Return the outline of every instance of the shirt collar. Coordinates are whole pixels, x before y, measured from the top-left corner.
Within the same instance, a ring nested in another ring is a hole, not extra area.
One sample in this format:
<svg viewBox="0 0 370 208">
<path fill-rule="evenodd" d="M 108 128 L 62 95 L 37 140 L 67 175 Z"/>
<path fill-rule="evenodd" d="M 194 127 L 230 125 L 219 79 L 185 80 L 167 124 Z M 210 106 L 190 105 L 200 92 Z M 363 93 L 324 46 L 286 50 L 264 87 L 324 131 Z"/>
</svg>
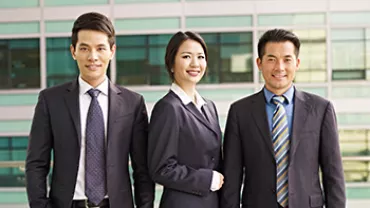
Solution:
<svg viewBox="0 0 370 208">
<path fill-rule="evenodd" d="M 293 85 L 284 93 L 283 94 L 283 95 L 285 98 L 287 102 L 288 103 L 292 103 L 293 101 L 295 89 Z M 267 103 L 271 103 L 272 98 L 276 95 L 270 91 L 265 87 L 264 86 L 263 92 L 264 90 L 264 95 Z"/>
<path fill-rule="evenodd" d="M 78 78 L 80 90 L 80 95 L 86 94 L 88 90 L 92 89 L 93 87 L 81 78 L 81 76 L 78 77 Z M 97 89 L 103 94 L 107 96 L 108 96 L 108 90 L 109 80 L 106 76 L 105 79 L 100 85 L 99 85 L 94 89 Z"/>
<path fill-rule="evenodd" d="M 184 105 L 186 105 L 194 101 L 182 90 L 182 88 L 175 83 L 173 82 L 170 89 L 172 91 L 180 98 Z M 204 100 L 196 90 L 195 93 L 195 94 L 197 102 L 196 106 L 202 106 L 206 104 L 206 102 Z"/>
</svg>

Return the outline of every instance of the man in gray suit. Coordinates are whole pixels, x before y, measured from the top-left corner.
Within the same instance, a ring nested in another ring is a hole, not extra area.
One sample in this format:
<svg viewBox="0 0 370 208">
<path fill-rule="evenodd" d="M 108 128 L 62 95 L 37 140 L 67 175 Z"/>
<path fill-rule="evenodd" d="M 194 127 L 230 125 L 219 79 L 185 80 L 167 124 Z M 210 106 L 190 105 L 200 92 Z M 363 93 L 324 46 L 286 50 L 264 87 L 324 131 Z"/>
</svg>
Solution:
<svg viewBox="0 0 370 208">
<path fill-rule="evenodd" d="M 300 41 L 293 33 L 280 29 L 266 31 L 259 41 L 257 64 L 265 80 L 265 86 L 260 92 L 235 102 L 231 105 L 226 126 L 224 142 L 224 163 L 223 172 L 225 180 L 222 190 L 221 208 L 236 208 L 241 206 L 245 208 L 309 208 L 314 207 L 339 208 L 345 208 L 346 201 L 343 171 L 339 145 L 336 117 L 333 105 L 327 100 L 318 96 L 296 89 L 293 84 L 295 73 L 299 67 L 300 61 L 298 57 L 300 46 Z M 320 181 L 319 169 L 321 169 L 323 190 Z M 243 182 L 242 200 L 240 193 Z"/>
<path fill-rule="evenodd" d="M 107 68 L 116 51 L 115 38 L 115 32 L 111 21 L 104 15 L 97 13 L 86 13 L 77 18 L 72 28 L 72 43 L 70 47 L 72 56 L 76 61 L 80 72 L 79 77 L 72 81 L 64 84 L 46 89 L 40 92 L 31 128 L 26 165 L 27 192 L 30 208 L 77 208 L 81 207 L 120 208 L 134 208 L 134 203 L 129 172 L 129 154 L 132 162 L 135 193 L 135 207 L 142 208 L 152 208 L 154 200 L 154 184 L 149 176 L 147 166 L 147 149 L 148 119 L 143 97 L 123 87 L 113 84 L 106 75 Z M 53 153 L 53 163 L 50 192 L 47 194 L 46 180 L 50 169 L 51 153 Z"/>
</svg>

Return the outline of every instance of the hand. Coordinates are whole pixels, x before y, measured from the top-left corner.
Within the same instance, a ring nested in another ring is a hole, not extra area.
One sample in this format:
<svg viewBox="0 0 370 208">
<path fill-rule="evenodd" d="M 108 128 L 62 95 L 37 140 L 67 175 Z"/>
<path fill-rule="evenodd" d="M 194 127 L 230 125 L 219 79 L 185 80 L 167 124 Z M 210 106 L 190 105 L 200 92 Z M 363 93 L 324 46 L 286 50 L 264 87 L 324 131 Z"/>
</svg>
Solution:
<svg viewBox="0 0 370 208">
<path fill-rule="evenodd" d="M 219 174 L 220 180 L 219 189 L 223 186 L 224 182 L 224 177 L 220 172 Z"/>
</svg>

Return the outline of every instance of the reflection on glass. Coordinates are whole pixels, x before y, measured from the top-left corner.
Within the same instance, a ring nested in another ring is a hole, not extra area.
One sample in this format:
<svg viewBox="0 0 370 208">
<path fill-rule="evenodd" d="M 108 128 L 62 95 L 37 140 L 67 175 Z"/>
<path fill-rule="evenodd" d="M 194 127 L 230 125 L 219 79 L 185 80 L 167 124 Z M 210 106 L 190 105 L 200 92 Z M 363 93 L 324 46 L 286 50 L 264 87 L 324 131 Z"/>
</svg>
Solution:
<svg viewBox="0 0 370 208">
<path fill-rule="evenodd" d="M 367 53 L 365 37 L 365 31 L 362 29 L 332 29 L 332 65 L 333 69 L 332 78 L 334 80 L 361 80 L 366 79 L 366 53 Z"/>
<path fill-rule="evenodd" d="M 10 40 L 0 40 L 0 89 L 12 89 L 16 88 L 20 89 L 27 88 L 40 88 L 40 58 L 39 39 L 12 39 Z"/>
<path fill-rule="evenodd" d="M 70 81 L 76 78 L 78 74 L 78 70 L 76 62 L 73 59 L 71 55 L 70 50 L 71 38 L 47 38 L 46 43 L 46 50 L 47 56 L 46 60 L 47 68 L 47 84 L 49 87 L 52 86 Z"/>
</svg>

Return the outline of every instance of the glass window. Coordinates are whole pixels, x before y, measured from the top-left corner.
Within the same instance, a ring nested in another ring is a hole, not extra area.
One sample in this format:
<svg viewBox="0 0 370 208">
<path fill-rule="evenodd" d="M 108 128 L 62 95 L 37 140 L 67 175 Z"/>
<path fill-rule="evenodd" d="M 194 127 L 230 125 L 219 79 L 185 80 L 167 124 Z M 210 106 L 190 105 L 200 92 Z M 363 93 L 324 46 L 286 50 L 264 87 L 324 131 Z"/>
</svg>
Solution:
<svg viewBox="0 0 370 208">
<path fill-rule="evenodd" d="M 324 82 L 327 80 L 326 61 L 326 34 L 324 30 L 292 30 L 297 35 L 301 42 L 301 45 L 299 57 L 301 61 L 299 69 L 296 73 L 296 77 L 295 80 L 297 83 L 302 82 Z"/>
<path fill-rule="evenodd" d="M 39 39 L 13 39 L 11 40 L 0 40 L 0 89 L 12 89 L 16 88 L 20 89 L 27 88 L 40 88 L 40 58 Z"/>
<path fill-rule="evenodd" d="M 72 57 L 70 51 L 71 38 L 47 38 L 46 43 L 47 56 L 46 60 L 47 68 L 47 84 L 49 87 L 52 86 L 70 81 L 76 78 L 78 74 L 78 69 L 77 65 L 75 61 Z"/>
<path fill-rule="evenodd" d="M 125 85 L 161 85 L 170 83 L 170 79 L 166 70 L 164 58 L 166 48 L 172 34 L 164 35 L 149 35 L 121 36 L 117 37 L 117 83 Z M 213 33 L 201 34 L 207 44 L 208 52 L 208 57 L 207 70 L 206 74 L 200 83 L 247 82 L 253 81 L 252 62 L 252 33 Z"/>
<path fill-rule="evenodd" d="M 333 70 L 332 77 L 333 80 L 362 80 L 366 79 L 366 52 L 365 31 L 362 29 L 332 29 L 332 66 Z"/>
<path fill-rule="evenodd" d="M 275 26 L 280 25 L 278 26 L 299 25 L 324 25 L 325 23 L 325 14 L 321 13 L 315 13 L 311 14 L 273 14 L 259 15 L 258 18 L 258 25 L 261 26 Z"/>
<path fill-rule="evenodd" d="M 26 158 L 28 141 L 27 137 L 0 137 L 0 161 L 18 161 L 23 162 Z M 25 186 L 24 168 L 16 168 L 4 167 L 0 169 L 0 187 L 16 187 Z"/>
</svg>

